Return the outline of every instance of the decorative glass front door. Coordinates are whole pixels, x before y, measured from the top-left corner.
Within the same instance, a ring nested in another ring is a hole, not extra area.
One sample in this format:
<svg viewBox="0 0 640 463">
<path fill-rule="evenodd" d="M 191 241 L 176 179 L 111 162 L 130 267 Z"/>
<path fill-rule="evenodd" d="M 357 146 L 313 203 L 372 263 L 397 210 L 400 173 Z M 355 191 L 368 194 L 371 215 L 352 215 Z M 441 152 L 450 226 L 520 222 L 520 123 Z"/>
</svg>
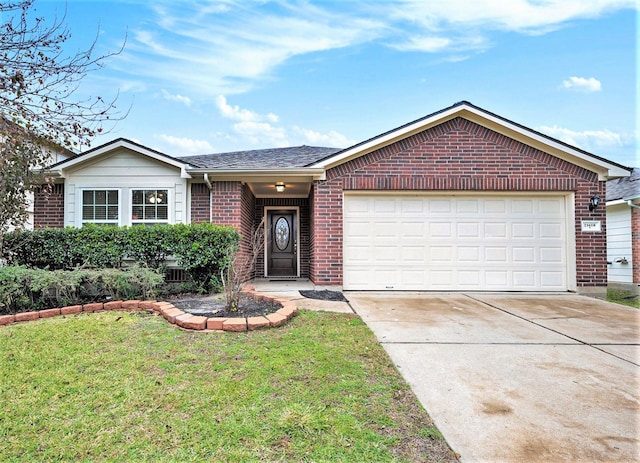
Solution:
<svg viewBox="0 0 640 463">
<path fill-rule="evenodd" d="M 267 276 L 297 276 L 297 236 L 296 211 L 269 211 L 267 223 L 268 227 L 267 240 Z"/>
</svg>

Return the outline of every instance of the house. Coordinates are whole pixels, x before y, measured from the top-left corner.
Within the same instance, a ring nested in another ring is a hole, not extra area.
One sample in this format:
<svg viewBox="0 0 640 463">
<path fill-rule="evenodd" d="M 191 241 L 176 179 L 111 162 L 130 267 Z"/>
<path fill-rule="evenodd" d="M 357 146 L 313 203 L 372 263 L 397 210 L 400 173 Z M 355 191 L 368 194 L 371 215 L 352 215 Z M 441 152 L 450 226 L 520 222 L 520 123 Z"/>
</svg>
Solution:
<svg viewBox="0 0 640 463">
<path fill-rule="evenodd" d="M 640 287 L 640 168 L 634 168 L 630 176 L 607 181 L 606 205 L 608 282 L 638 290 Z"/>
<path fill-rule="evenodd" d="M 81 226 L 88 222 L 128 225 L 209 221 L 236 227 L 245 238 L 265 218 L 265 248 L 255 267 L 255 277 L 277 279 L 308 278 L 318 287 L 340 287 L 346 290 L 396 290 L 587 291 L 607 285 L 606 232 L 605 208 L 589 206 L 605 194 L 606 180 L 629 176 L 629 169 L 554 139 L 464 101 L 342 150 L 307 146 L 174 158 L 121 138 L 50 167 L 50 172 L 56 179 L 55 192 L 46 200 L 36 199 L 35 227 Z"/>
</svg>

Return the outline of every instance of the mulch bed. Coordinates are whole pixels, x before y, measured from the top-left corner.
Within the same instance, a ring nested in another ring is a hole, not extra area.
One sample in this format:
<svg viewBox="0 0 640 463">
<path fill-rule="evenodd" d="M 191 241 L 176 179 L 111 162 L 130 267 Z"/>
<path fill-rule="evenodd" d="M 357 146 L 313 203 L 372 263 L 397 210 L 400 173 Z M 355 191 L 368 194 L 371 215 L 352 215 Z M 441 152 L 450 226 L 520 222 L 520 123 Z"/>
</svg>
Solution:
<svg viewBox="0 0 640 463">
<path fill-rule="evenodd" d="M 344 302 L 348 302 L 348 301 L 341 292 L 337 291 L 323 290 L 300 290 L 299 293 L 303 296 L 307 298 L 319 300 L 329 301 Z"/>
<path fill-rule="evenodd" d="M 171 303 L 177 308 L 194 315 L 210 317 L 226 317 L 230 318 L 241 317 L 251 317 L 264 316 L 273 313 L 282 308 L 282 304 L 275 302 L 266 301 L 255 298 L 249 294 L 241 294 L 238 311 L 234 312 L 227 312 L 225 309 L 225 301 L 223 297 L 193 297 L 186 299 L 181 299 L 171 300 Z"/>
</svg>

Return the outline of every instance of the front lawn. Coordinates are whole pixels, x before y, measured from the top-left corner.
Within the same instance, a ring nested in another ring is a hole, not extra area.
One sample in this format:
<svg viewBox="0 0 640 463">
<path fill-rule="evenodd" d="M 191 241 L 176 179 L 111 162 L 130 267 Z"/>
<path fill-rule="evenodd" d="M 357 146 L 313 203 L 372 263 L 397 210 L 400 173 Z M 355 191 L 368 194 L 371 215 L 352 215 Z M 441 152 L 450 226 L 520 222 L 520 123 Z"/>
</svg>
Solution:
<svg viewBox="0 0 640 463">
<path fill-rule="evenodd" d="M 633 292 L 619 289 L 608 288 L 606 300 L 612 302 L 625 305 L 636 308 L 640 308 L 640 295 Z"/>
<path fill-rule="evenodd" d="M 355 316 L 304 311 L 282 328 L 240 334 L 185 332 L 148 313 L 107 312 L 54 318 L 0 327 L 0 460 L 4 462 L 80 461 L 193 462 L 279 462 L 374 462 L 401 461 L 418 462 L 455 461 L 455 457 L 367 327 Z"/>
</svg>

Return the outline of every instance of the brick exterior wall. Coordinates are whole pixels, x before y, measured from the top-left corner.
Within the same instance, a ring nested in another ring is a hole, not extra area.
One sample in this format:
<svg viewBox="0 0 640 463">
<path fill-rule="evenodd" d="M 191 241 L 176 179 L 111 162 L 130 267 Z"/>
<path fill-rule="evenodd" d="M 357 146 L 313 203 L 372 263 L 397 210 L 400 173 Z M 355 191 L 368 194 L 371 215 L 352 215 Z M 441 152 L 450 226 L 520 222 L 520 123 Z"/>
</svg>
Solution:
<svg viewBox="0 0 640 463">
<path fill-rule="evenodd" d="M 51 228 L 64 228 L 64 184 L 53 184 L 48 192 L 46 186 L 40 191 L 34 193 L 34 229 Z"/>
<path fill-rule="evenodd" d="M 211 192 L 211 222 L 220 225 L 233 226 L 241 235 L 240 249 L 237 257 L 238 261 L 246 262 L 250 262 L 250 242 L 254 226 L 254 207 L 255 199 L 248 186 L 236 181 L 230 181 L 226 182 L 213 182 Z M 244 279 L 249 279 L 253 277 L 255 270 L 251 264 L 250 267 L 242 270 L 247 272 Z"/>
<path fill-rule="evenodd" d="M 211 204 L 211 222 L 220 225 L 229 225 L 234 227 L 241 232 L 242 218 L 242 195 L 243 185 L 239 182 L 229 181 L 223 182 L 213 182 L 211 193 L 212 197 Z"/>
<path fill-rule="evenodd" d="M 210 191 L 207 185 L 203 183 L 193 183 L 191 187 L 190 219 L 191 223 L 201 223 L 210 221 L 211 209 L 211 196 Z"/>
<path fill-rule="evenodd" d="M 632 247 L 632 267 L 633 283 L 640 285 L 640 209 L 632 208 L 631 211 L 631 231 L 632 237 L 631 241 Z"/>
<path fill-rule="evenodd" d="M 596 174 L 461 118 L 456 118 L 328 170 L 327 180 L 315 182 L 313 189 L 313 207 L 311 213 L 311 256 L 310 279 L 318 286 L 342 285 L 343 218 L 342 213 L 343 192 L 351 190 L 420 191 L 442 191 L 543 192 L 554 191 L 575 193 L 575 223 L 577 286 L 605 286 L 607 282 L 605 207 L 600 207 L 591 213 L 588 209 L 589 198 L 597 192 L 601 198 L 605 198 L 605 183 L 598 181 Z M 603 225 L 602 233 L 582 233 L 580 220 L 600 220 Z"/>
</svg>

